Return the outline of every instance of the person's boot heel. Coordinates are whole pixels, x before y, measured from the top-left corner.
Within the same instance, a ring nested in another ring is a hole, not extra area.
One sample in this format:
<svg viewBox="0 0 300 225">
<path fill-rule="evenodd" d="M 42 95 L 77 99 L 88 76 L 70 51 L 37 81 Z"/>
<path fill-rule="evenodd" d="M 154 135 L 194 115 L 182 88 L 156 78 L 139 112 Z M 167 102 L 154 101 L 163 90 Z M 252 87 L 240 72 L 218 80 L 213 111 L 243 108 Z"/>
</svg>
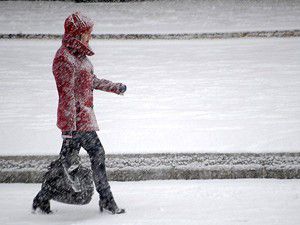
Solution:
<svg viewBox="0 0 300 225">
<path fill-rule="evenodd" d="M 101 200 L 100 198 L 99 203 L 100 212 L 103 212 L 104 209 L 108 211 L 113 214 L 121 214 L 125 213 L 125 209 L 119 208 L 116 204 L 113 198 L 109 199 L 107 199 Z"/>
</svg>

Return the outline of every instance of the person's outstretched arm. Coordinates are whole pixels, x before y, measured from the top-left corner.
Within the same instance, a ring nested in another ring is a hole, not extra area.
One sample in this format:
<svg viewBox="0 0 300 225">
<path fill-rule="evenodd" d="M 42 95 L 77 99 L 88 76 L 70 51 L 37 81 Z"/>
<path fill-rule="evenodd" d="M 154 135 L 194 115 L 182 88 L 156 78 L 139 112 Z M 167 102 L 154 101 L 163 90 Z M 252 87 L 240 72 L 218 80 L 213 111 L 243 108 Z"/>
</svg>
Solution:
<svg viewBox="0 0 300 225">
<path fill-rule="evenodd" d="M 127 88 L 126 85 L 125 85 L 121 83 L 115 83 L 111 81 L 104 79 L 100 79 L 95 76 L 97 75 L 94 75 L 93 80 L 93 89 L 102 90 L 102 91 L 111 92 L 115 93 L 119 95 L 124 93 L 125 92 Z"/>
</svg>

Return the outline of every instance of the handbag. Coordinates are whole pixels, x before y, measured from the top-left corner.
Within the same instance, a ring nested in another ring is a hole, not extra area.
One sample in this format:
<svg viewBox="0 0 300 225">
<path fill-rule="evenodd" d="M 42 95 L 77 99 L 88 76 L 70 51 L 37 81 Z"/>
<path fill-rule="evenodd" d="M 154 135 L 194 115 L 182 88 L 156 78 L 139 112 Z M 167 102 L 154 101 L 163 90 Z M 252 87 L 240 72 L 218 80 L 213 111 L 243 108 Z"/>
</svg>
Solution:
<svg viewBox="0 0 300 225">
<path fill-rule="evenodd" d="M 58 159 L 52 162 L 49 167 L 49 170 L 45 173 L 43 182 L 42 187 L 47 189 L 51 192 L 51 196 L 53 200 L 64 203 L 82 205 L 87 204 L 91 201 L 94 190 L 94 187 L 91 169 L 86 167 L 81 164 L 79 155 L 76 156 L 79 160 L 71 160 L 73 164 L 66 163 L 66 159 L 61 155 Z"/>
</svg>

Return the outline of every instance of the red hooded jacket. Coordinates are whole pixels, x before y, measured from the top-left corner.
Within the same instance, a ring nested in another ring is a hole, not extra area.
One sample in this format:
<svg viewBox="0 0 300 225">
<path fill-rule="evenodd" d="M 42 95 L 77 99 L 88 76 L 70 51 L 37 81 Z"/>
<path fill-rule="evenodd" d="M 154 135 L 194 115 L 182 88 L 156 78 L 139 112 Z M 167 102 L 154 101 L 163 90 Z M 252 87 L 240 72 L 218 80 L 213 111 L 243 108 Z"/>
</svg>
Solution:
<svg viewBox="0 0 300 225">
<path fill-rule="evenodd" d="M 57 113 L 57 126 L 63 131 L 95 131 L 99 130 L 95 115 L 93 108 L 93 89 L 95 89 L 120 94 L 120 89 L 121 83 L 116 83 L 103 79 L 98 79 L 93 73 L 93 67 L 87 56 L 91 56 L 95 53 L 88 46 L 79 41 L 78 36 L 93 27 L 92 21 L 79 13 L 74 13 L 65 20 L 65 33 L 62 41 L 62 45 L 56 53 L 53 63 L 53 72 L 56 82 L 59 98 Z"/>
</svg>

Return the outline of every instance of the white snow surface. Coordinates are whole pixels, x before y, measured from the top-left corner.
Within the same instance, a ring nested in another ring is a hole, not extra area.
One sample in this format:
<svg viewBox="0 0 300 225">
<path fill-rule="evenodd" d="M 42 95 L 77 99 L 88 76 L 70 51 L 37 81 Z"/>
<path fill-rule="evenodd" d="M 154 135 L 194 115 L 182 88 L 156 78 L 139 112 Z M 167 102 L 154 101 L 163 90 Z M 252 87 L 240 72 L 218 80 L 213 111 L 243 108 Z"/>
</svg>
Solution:
<svg viewBox="0 0 300 225">
<path fill-rule="evenodd" d="M 66 17 L 73 12 L 80 11 L 91 17 L 95 23 L 94 33 L 100 34 L 109 33 L 189 33 L 241 31 L 289 29 L 300 29 L 300 1 L 296 0 L 283 1 L 281 0 L 258 0 L 254 1 L 232 0 L 195 0 L 175 1 L 166 0 L 162 1 L 129 2 L 125 3 L 86 3 L 80 4 L 72 2 L 46 2 L 40 1 L 34 2 L 10 1 L 12 2 L 0 1 L 0 33 L 52 33 L 59 34 L 63 33 L 63 24 Z"/>
<path fill-rule="evenodd" d="M 200 180 L 186 181 L 182 180 L 130 182 L 111 182 L 112 191 L 119 206 L 126 209 L 126 214 L 112 215 L 106 212 L 100 214 L 98 207 L 98 197 L 95 193 L 89 205 L 79 206 L 69 205 L 51 201 L 51 207 L 54 212 L 52 215 L 32 214 L 31 209 L 32 200 L 40 188 L 40 184 L 0 184 L 0 225 L 18 225 L 22 224 L 39 225 L 47 224 L 56 225 L 82 225 L 106 224 L 113 225 L 188 225 L 238 225 L 242 224 L 253 225 L 261 224 L 266 225 L 298 225 L 300 220 L 300 180 L 264 180 L 260 179 L 244 180 Z"/>
<path fill-rule="evenodd" d="M 170 41 L 128 41 L 108 41 L 92 40 L 91 45 L 96 53 L 91 59 L 97 77 L 125 83 L 129 90 L 122 96 L 94 90 L 94 108 L 100 128 L 99 137 L 108 153 L 194 152 L 297 152 L 300 148 L 300 63 L 300 38 L 289 38 L 287 39 L 257 39 Z M 56 126 L 56 114 L 58 98 L 55 82 L 51 69 L 54 55 L 61 41 L 48 40 L 0 40 L 0 96 L 0 155 L 37 154 L 58 154 L 61 146 L 60 130 Z"/>
</svg>

